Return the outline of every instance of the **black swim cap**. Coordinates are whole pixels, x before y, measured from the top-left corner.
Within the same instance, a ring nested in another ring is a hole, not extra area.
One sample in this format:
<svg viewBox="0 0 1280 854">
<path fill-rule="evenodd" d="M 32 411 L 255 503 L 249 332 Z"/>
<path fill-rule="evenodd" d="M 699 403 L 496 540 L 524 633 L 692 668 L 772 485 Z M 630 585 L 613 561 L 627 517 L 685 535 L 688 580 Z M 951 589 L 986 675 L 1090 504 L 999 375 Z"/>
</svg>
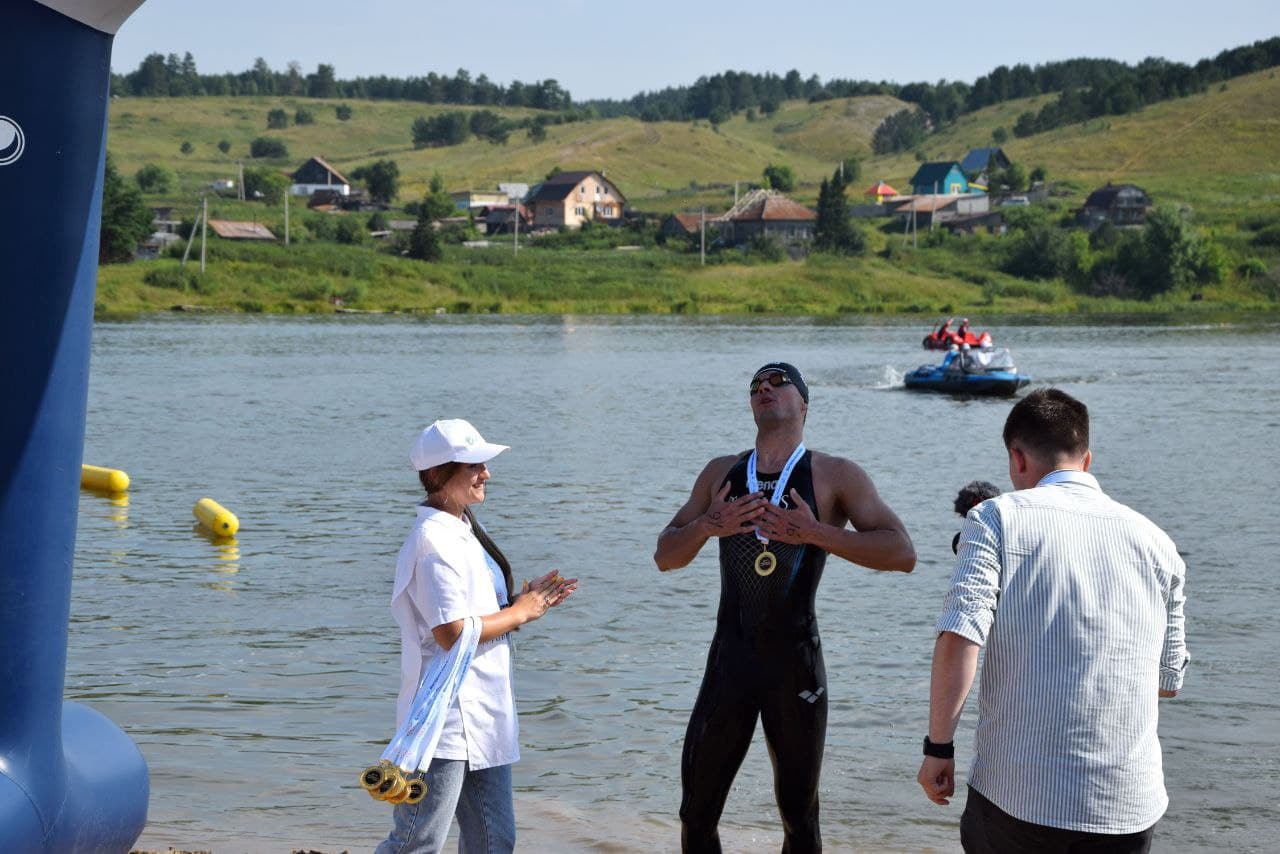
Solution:
<svg viewBox="0 0 1280 854">
<path fill-rule="evenodd" d="M 779 372 L 785 375 L 796 387 L 805 402 L 809 403 L 809 391 L 806 383 L 798 368 L 788 363 L 782 362 L 772 362 L 763 366 L 752 375 L 754 379 L 767 372 Z"/>
</svg>

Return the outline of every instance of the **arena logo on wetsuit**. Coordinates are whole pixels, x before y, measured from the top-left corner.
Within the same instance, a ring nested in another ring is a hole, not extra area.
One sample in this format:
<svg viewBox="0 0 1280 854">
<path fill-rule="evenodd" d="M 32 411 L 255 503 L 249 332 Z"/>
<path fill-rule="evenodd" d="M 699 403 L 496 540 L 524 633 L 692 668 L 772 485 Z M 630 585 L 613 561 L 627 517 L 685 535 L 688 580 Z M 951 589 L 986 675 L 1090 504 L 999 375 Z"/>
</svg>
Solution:
<svg viewBox="0 0 1280 854">
<path fill-rule="evenodd" d="M 777 487 L 778 479 L 767 481 L 760 481 L 758 485 L 760 491 L 767 494 L 771 494 Z M 789 494 L 784 493 L 779 502 L 779 506 L 783 509 L 792 509 L 792 505 Z M 738 500 L 736 499 L 743 496 L 737 496 L 730 500 Z"/>
<path fill-rule="evenodd" d="M 13 119 L 7 116 L 0 115 L 0 166 L 10 165 L 18 160 L 22 155 L 25 148 L 25 135 L 20 125 Z"/>
</svg>

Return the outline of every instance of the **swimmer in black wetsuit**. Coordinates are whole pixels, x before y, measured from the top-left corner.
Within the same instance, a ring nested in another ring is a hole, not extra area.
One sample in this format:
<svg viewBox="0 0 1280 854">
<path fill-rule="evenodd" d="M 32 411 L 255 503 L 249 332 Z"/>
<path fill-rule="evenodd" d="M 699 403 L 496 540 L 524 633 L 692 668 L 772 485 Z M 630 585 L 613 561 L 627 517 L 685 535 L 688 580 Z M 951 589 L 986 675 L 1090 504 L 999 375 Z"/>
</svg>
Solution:
<svg viewBox="0 0 1280 854">
<path fill-rule="evenodd" d="M 783 852 L 819 851 L 818 786 L 825 735 L 828 695 L 814 607 L 815 594 L 828 553 L 873 569 L 910 572 L 915 562 L 915 550 L 900 520 L 880 498 L 866 472 L 849 460 L 803 449 L 803 428 L 808 409 L 808 387 L 797 369 L 786 363 L 768 363 L 753 376 L 749 398 L 758 431 L 754 450 L 711 460 L 698 477 L 690 498 L 660 535 L 654 561 L 663 572 L 688 565 L 710 537 L 719 537 L 722 590 L 716 628 L 703 681 L 686 734 L 682 764 L 682 845 L 687 852 L 720 852 L 717 825 L 734 777 L 750 745 L 757 718 L 761 719 L 774 770 L 776 796 L 785 835 Z"/>
</svg>

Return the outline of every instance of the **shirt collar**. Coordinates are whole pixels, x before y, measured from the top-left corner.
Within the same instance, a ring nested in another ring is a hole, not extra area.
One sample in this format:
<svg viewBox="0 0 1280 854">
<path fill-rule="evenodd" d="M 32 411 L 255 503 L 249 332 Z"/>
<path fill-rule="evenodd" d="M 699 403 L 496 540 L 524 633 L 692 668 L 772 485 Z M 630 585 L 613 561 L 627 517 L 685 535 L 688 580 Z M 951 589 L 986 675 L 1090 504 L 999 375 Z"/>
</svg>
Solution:
<svg viewBox="0 0 1280 854">
<path fill-rule="evenodd" d="M 1053 485 L 1063 483 L 1077 483 L 1101 491 L 1097 480 L 1093 475 L 1083 471 L 1062 469 L 1053 471 L 1046 475 L 1037 483 L 1037 487 Z"/>
<path fill-rule="evenodd" d="M 419 519 L 425 518 L 458 532 L 465 533 L 471 533 L 471 526 L 465 519 L 420 502 L 416 507 L 417 514 Z"/>
</svg>

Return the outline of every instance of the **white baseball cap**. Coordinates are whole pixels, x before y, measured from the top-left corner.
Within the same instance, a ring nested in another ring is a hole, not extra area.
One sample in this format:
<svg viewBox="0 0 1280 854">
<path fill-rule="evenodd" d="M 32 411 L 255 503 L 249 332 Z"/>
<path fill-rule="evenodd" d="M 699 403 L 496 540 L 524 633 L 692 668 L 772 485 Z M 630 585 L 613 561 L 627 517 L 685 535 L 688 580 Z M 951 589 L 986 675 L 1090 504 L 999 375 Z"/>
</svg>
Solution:
<svg viewBox="0 0 1280 854">
<path fill-rule="evenodd" d="M 438 420 L 420 433 L 410 451 L 410 459 L 415 468 L 420 471 L 450 462 L 473 463 L 487 462 L 510 447 L 486 442 L 468 421 L 461 419 Z"/>
</svg>

